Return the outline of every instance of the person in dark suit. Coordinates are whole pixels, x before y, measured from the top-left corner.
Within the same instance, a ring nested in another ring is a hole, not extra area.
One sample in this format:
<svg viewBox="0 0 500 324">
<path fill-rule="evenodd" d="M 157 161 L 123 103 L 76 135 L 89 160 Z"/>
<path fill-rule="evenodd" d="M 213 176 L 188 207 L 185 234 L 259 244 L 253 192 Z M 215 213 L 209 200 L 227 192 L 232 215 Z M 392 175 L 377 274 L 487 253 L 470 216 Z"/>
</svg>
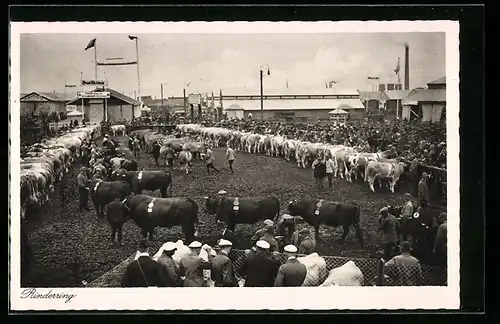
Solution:
<svg viewBox="0 0 500 324">
<path fill-rule="evenodd" d="M 185 287 L 207 287 L 207 283 L 204 278 L 203 270 L 210 270 L 212 266 L 211 262 L 212 258 L 211 251 L 207 251 L 209 261 L 207 262 L 205 261 L 199 256 L 201 251 L 202 245 L 199 241 L 193 241 L 188 247 L 190 248 L 191 254 L 184 256 L 180 261 L 179 274 L 185 277 L 183 285 Z"/>
<path fill-rule="evenodd" d="M 139 254 L 135 260 L 127 266 L 127 268 L 121 280 L 121 287 L 167 287 L 167 282 L 166 273 L 163 267 L 149 256 L 149 241 L 145 239 L 142 239 L 139 244 Z"/>
<path fill-rule="evenodd" d="M 158 258 L 157 262 L 164 267 L 166 272 L 167 282 L 167 287 L 182 287 L 182 282 L 179 275 L 179 269 L 175 262 L 172 258 L 176 250 L 176 245 L 172 242 L 166 242 L 162 247 L 162 255 Z"/>
<path fill-rule="evenodd" d="M 218 244 L 221 249 L 217 256 L 214 257 L 211 261 L 212 265 L 211 272 L 211 277 L 215 284 L 215 287 L 238 287 L 238 281 L 235 275 L 232 262 L 228 256 L 230 252 L 232 244 L 229 240 L 221 239 Z"/>
<path fill-rule="evenodd" d="M 384 253 L 384 260 L 387 261 L 392 258 L 395 246 L 398 240 L 399 223 L 396 217 L 388 212 L 388 208 L 385 207 L 380 210 L 380 215 L 378 219 L 380 229 L 383 233 Z"/>
<path fill-rule="evenodd" d="M 272 287 L 279 267 L 279 264 L 271 259 L 268 253 L 270 247 L 269 243 L 263 240 L 259 240 L 256 244 L 255 249 L 244 261 L 240 273 L 245 279 L 244 287 Z"/>
<path fill-rule="evenodd" d="M 302 285 L 306 277 L 307 269 L 305 265 L 301 263 L 297 260 L 297 255 L 298 249 L 293 245 L 287 245 L 284 249 L 285 253 L 288 258 L 285 264 L 281 265 L 279 268 L 277 276 L 274 283 L 274 287 L 298 287 Z"/>
</svg>

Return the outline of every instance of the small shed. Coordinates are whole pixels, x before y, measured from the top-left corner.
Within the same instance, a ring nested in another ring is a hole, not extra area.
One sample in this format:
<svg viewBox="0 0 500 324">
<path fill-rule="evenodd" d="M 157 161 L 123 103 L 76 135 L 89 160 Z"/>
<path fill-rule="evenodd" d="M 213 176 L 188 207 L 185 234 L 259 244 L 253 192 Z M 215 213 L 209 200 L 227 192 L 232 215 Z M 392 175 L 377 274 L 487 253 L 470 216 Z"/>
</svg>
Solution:
<svg viewBox="0 0 500 324">
<path fill-rule="evenodd" d="M 340 108 L 338 108 L 329 112 L 330 118 L 330 119 L 334 121 L 335 124 L 340 124 L 344 125 L 347 121 L 349 114 L 348 112 Z"/>
<path fill-rule="evenodd" d="M 244 108 L 237 104 L 233 104 L 229 106 L 229 107 L 225 109 L 228 119 L 243 119 L 244 117 Z"/>
</svg>

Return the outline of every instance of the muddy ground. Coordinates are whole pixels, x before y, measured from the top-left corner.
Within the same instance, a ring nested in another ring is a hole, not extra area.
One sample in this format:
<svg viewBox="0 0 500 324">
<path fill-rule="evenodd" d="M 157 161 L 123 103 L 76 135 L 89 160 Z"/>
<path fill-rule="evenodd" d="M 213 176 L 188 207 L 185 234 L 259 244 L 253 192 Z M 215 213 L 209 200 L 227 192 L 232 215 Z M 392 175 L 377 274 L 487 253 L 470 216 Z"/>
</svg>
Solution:
<svg viewBox="0 0 500 324">
<path fill-rule="evenodd" d="M 202 243 L 215 244 L 220 233 L 216 228 L 214 216 L 205 213 L 203 196 L 213 195 L 223 188 L 229 195 L 241 197 L 275 195 L 279 198 L 283 214 L 288 200 L 299 198 L 317 198 L 348 202 L 353 201 L 360 205 L 363 230 L 366 244 L 365 249 L 361 250 L 352 230 L 343 246 L 339 245 L 335 241 L 341 234 L 342 228 L 331 229 L 324 226 L 320 229 L 321 238 L 318 242 L 317 251 L 320 255 L 360 257 L 378 257 L 381 236 L 376 221 L 378 211 L 386 204 L 400 204 L 403 200 L 401 193 L 392 194 L 388 192 L 372 193 L 364 183 L 348 183 L 341 179 L 334 179 L 334 190 L 321 192 L 316 189 L 311 170 L 299 169 L 295 163 L 278 158 L 237 152 L 234 174 L 230 173 L 224 158 L 224 148 L 214 149 L 217 167 L 221 168 L 221 172 L 207 175 L 203 161 L 195 161 L 192 173 L 187 175 L 176 166 L 173 172 L 173 195 L 192 197 L 200 206 L 200 236 Z M 55 191 L 51 199 L 43 208 L 41 215 L 29 221 L 27 226 L 29 239 L 34 255 L 33 265 L 26 281 L 28 286 L 45 287 L 79 287 L 83 280 L 91 282 L 105 273 L 134 253 L 141 236 L 139 228 L 131 222 L 124 225 L 124 245 L 120 247 L 112 247 L 109 238 L 109 228 L 103 220 L 99 220 L 90 202 L 91 211 L 82 213 L 78 211 L 78 197 L 73 183 L 73 194 L 68 204 L 61 206 L 59 189 Z M 252 226 L 239 225 L 235 228 L 242 239 L 238 248 L 248 248 L 250 237 L 261 225 L 260 223 Z M 171 229 L 157 229 L 155 240 L 163 242 L 183 238 L 179 227 Z M 146 170 L 157 169 L 151 157 L 142 152 L 139 160 L 140 168 Z M 72 182 L 76 182 L 77 166 L 69 172 Z M 125 138 L 120 139 L 122 149 L 126 147 Z M 157 191 L 153 196 L 160 196 Z"/>
</svg>

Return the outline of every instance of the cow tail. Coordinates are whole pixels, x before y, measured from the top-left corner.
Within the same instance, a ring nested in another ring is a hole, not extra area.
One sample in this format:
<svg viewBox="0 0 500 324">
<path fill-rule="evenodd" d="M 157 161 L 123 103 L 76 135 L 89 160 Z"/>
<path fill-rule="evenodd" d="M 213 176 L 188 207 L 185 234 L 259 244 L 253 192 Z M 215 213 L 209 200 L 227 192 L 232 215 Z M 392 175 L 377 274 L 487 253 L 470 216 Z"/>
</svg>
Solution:
<svg viewBox="0 0 500 324">
<path fill-rule="evenodd" d="M 280 215 L 280 203 L 277 197 L 274 197 L 277 203 L 277 212 L 273 220 L 274 223 L 277 223 L 278 220 Z"/>
</svg>

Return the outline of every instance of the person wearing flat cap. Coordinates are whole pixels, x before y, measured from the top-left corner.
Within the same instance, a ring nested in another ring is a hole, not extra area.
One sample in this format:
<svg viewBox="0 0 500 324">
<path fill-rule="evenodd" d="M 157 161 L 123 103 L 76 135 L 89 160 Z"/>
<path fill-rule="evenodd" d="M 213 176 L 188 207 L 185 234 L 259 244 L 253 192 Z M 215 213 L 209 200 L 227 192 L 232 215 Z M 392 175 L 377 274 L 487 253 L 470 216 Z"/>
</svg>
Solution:
<svg viewBox="0 0 500 324">
<path fill-rule="evenodd" d="M 274 227 L 274 223 L 272 220 L 268 219 L 265 219 L 263 223 L 264 227 L 260 229 L 255 232 L 251 239 L 251 243 L 254 244 L 262 237 L 267 234 L 267 229 L 271 227 Z"/>
<path fill-rule="evenodd" d="M 88 206 L 89 190 L 89 180 L 87 176 L 87 168 L 81 166 L 79 174 L 77 176 L 77 184 L 79 195 L 79 211 L 81 212 L 84 210 L 88 211 L 90 210 Z"/>
<path fill-rule="evenodd" d="M 384 255 L 384 260 L 387 261 L 392 258 L 394 249 L 397 241 L 398 241 L 398 231 L 399 223 L 396 217 L 390 214 L 388 207 L 383 207 L 380 211 L 380 215 L 378 219 L 379 224 L 379 228 L 383 233 Z"/>
<path fill-rule="evenodd" d="M 241 274 L 245 280 L 244 287 L 272 287 L 279 268 L 278 264 L 269 257 L 269 250 L 270 246 L 269 243 L 263 240 L 256 241 L 255 252 L 250 254 L 243 262 L 241 270 Z"/>
<path fill-rule="evenodd" d="M 401 213 L 401 218 L 404 219 L 408 219 L 412 218 L 414 211 L 413 197 L 412 196 L 410 193 L 405 193 L 404 196 L 406 201 L 402 208 Z"/>
<path fill-rule="evenodd" d="M 274 287 L 298 287 L 302 285 L 306 277 L 307 270 L 305 265 L 301 263 L 297 260 L 297 256 L 298 250 L 294 245 L 288 245 L 284 247 L 285 255 L 288 257 L 287 261 L 279 267 L 278 273 L 274 283 Z"/>
<path fill-rule="evenodd" d="M 224 196 L 228 193 L 224 190 L 220 190 L 218 193 L 218 195 L 223 196 Z"/>
<path fill-rule="evenodd" d="M 167 287 L 167 280 L 165 271 L 163 267 L 149 256 L 149 241 L 146 239 L 142 239 L 139 243 L 139 249 L 138 254 L 135 260 L 127 266 L 127 268 L 121 280 L 121 287 Z"/>
<path fill-rule="evenodd" d="M 178 287 L 182 286 L 182 282 L 179 275 L 179 269 L 172 257 L 175 254 L 176 248 L 175 244 L 172 242 L 166 242 L 162 247 L 162 255 L 158 258 L 157 262 L 162 265 L 166 273 L 167 283 L 167 287 Z"/>
<path fill-rule="evenodd" d="M 427 182 L 429 178 L 429 175 L 425 172 L 423 172 L 421 176 L 421 178 L 418 184 L 418 198 L 420 202 L 424 201 L 429 202 L 429 195 L 428 186 Z"/>
<path fill-rule="evenodd" d="M 179 275 L 185 277 L 183 285 L 185 287 L 207 287 L 207 284 L 204 278 L 203 274 L 203 270 L 211 270 L 211 260 L 213 257 L 209 251 L 207 251 L 209 262 L 204 261 L 199 255 L 203 244 L 197 241 L 194 241 L 187 246 L 190 248 L 191 252 L 190 254 L 185 256 L 180 260 Z"/>
<path fill-rule="evenodd" d="M 238 281 L 235 275 L 232 262 L 228 256 L 231 250 L 232 244 L 229 240 L 221 239 L 218 244 L 221 250 L 211 261 L 212 265 L 211 272 L 211 277 L 215 284 L 215 287 L 238 287 Z"/>
</svg>

